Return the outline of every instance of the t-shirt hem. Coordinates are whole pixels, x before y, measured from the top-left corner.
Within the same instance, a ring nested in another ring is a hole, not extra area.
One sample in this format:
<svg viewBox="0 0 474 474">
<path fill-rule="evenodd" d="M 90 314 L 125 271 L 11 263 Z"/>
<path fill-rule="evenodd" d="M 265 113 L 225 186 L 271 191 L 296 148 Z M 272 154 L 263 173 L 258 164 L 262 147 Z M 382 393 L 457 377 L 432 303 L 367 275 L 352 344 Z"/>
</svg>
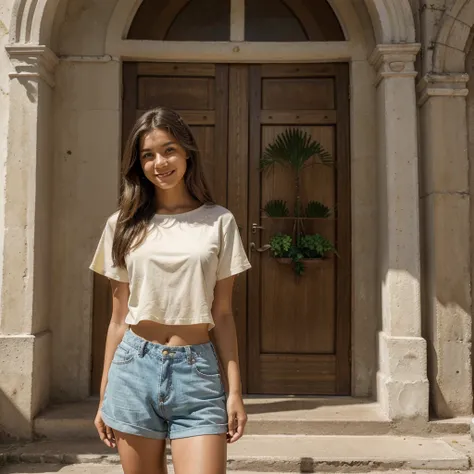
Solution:
<svg viewBox="0 0 474 474">
<path fill-rule="evenodd" d="M 95 265 L 91 265 L 90 267 L 89 265 L 89 269 L 110 279 L 125 283 L 129 283 L 129 279 L 125 279 L 114 273 L 105 270 L 94 266 Z"/>
<path fill-rule="evenodd" d="M 138 320 L 133 320 L 127 316 L 124 322 L 129 325 L 135 325 L 143 321 L 150 321 L 165 325 L 177 326 L 182 325 L 209 324 L 209 330 L 216 326 L 212 319 L 200 320 L 196 321 L 195 319 L 180 319 L 178 323 L 176 320 L 170 320 L 168 321 L 155 318 L 147 318 L 145 317 Z"/>
<path fill-rule="evenodd" d="M 239 274 L 248 270 L 252 267 L 250 263 L 245 263 L 247 264 L 236 266 L 238 267 L 231 268 L 230 271 L 218 275 L 217 280 L 218 281 L 228 278 L 235 275 Z"/>
</svg>

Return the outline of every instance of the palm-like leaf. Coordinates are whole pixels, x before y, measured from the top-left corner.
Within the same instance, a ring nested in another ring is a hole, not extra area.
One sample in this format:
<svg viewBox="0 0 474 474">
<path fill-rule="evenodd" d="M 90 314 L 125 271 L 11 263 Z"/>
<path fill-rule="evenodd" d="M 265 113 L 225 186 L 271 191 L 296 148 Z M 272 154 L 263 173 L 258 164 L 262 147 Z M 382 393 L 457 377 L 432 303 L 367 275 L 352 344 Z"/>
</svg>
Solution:
<svg viewBox="0 0 474 474">
<path fill-rule="evenodd" d="M 289 210 L 286 201 L 280 200 L 271 200 L 264 206 L 264 210 L 268 217 L 285 217 L 289 216 Z"/>
<path fill-rule="evenodd" d="M 322 147 L 320 143 L 312 139 L 310 135 L 299 129 L 294 128 L 286 130 L 277 136 L 274 142 L 267 146 L 264 152 L 261 162 L 261 169 L 267 169 L 275 164 L 279 164 L 293 168 L 297 173 L 302 170 L 306 162 L 313 157 L 317 157 L 324 164 L 328 164 L 332 163 L 331 155 Z"/>
</svg>

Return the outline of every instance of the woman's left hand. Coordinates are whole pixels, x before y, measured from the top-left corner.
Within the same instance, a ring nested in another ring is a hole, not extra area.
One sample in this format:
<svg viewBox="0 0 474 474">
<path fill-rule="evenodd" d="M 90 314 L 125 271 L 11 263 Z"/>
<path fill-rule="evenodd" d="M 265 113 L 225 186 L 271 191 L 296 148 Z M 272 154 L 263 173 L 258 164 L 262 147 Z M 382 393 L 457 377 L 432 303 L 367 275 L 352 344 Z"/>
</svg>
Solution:
<svg viewBox="0 0 474 474">
<path fill-rule="evenodd" d="M 242 398 L 242 396 L 238 394 L 229 395 L 227 401 L 228 425 L 228 437 L 227 439 L 228 443 L 233 443 L 242 437 L 244 433 L 244 429 L 247 421 L 247 414 L 246 414 Z"/>
</svg>

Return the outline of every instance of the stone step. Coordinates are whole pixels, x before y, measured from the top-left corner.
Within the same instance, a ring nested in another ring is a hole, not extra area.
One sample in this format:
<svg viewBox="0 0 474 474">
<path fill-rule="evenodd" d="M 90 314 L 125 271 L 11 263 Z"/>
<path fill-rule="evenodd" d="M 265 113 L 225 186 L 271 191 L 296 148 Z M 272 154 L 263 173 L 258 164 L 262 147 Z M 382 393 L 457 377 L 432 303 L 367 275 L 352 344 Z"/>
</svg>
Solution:
<svg viewBox="0 0 474 474">
<path fill-rule="evenodd" d="M 269 434 L 282 435 L 378 435 L 399 434 L 439 436 L 445 434 L 469 434 L 470 417 L 455 419 L 403 425 L 391 422 L 382 415 L 378 404 L 370 400 L 345 397 L 323 398 L 303 397 L 295 398 L 291 397 L 277 398 L 245 397 L 245 403 L 248 415 L 246 434 L 261 435 Z M 98 401 L 92 398 L 82 402 L 62 404 L 50 407 L 35 420 L 34 429 L 37 437 L 51 439 L 86 438 L 95 439 L 97 436 L 93 422 L 97 409 Z"/>
<path fill-rule="evenodd" d="M 248 435 L 229 447 L 228 458 L 228 471 L 287 472 L 365 472 L 373 470 L 417 469 L 430 470 L 468 470 L 470 465 L 470 454 L 462 449 L 458 449 L 443 439 L 391 436 L 290 436 L 268 435 Z M 89 440 L 69 441 L 42 441 L 6 448 L 1 455 L 6 466 L 13 463 L 43 464 L 43 472 L 47 470 L 45 464 L 68 465 L 78 464 L 110 466 L 119 464 L 119 458 L 116 451 L 108 448 L 98 441 Z M 470 438 L 464 435 L 466 446 Z"/>
</svg>

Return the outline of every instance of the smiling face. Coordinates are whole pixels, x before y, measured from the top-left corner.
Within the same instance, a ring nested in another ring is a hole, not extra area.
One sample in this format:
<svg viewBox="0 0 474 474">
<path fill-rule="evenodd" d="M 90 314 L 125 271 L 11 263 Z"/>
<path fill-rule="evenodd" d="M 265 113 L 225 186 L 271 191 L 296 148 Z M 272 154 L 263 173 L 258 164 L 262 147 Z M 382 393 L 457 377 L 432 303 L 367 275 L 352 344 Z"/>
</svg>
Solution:
<svg viewBox="0 0 474 474">
<path fill-rule="evenodd" d="M 157 188 L 164 191 L 168 191 L 178 186 L 185 186 L 184 177 L 187 167 L 187 155 L 186 151 L 170 133 L 162 129 L 153 129 L 151 132 L 144 134 L 140 142 L 140 161 L 142 169 L 147 179 Z"/>
</svg>

